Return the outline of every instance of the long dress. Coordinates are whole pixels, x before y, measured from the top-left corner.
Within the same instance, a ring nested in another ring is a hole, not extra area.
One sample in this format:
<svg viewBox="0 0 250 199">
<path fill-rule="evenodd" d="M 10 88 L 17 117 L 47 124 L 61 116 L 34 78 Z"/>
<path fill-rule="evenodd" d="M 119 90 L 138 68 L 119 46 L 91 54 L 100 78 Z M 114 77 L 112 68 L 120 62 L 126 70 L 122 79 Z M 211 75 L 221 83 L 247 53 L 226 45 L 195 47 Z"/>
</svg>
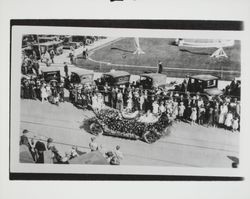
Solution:
<svg viewBox="0 0 250 199">
<path fill-rule="evenodd" d="M 178 112 L 180 117 L 183 117 L 184 116 L 185 106 L 184 105 L 180 105 L 179 108 L 179 112 Z"/>
<path fill-rule="evenodd" d="M 128 111 L 132 111 L 133 106 L 133 102 L 132 98 L 129 98 L 127 101 L 127 109 Z"/>
<path fill-rule="evenodd" d="M 232 121 L 232 127 L 235 132 L 238 128 L 239 126 L 239 123 L 238 118 L 234 119 Z"/>
<path fill-rule="evenodd" d="M 226 117 L 225 124 L 227 127 L 231 127 L 232 126 L 232 122 L 233 116 L 231 112 L 227 113 Z"/>
<path fill-rule="evenodd" d="M 41 88 L 41 96 L 42 100 L 47 99 L 48 96 L 46 90 L 44 86 Z"/>
<path fill-rule="evenodd" d="M 197 119 L 197 112 L 196 108 L 192 108 L 192 112 L 190 118 L 192 121 L 196 121 Z"/>
<path fill-rule="evenodd" d="M 219 123 L 220 124 L 224 124 L 226 115 L 228 111 L 228 107 L 226 105 L 222 105 L 220 108 Z"/>
<path fill-rule="evenodd" d="M 95 94 L 92 98 L 92 106 L 93 108 L 97 108 L 98 107 L 97 96 Z"/>
<path fill-rule="evenodd" d="M 158 114 L 159 112 L 159 106 L 157 102 L 154 102 L 153 105 L 153 114 Z"/>
</svg>

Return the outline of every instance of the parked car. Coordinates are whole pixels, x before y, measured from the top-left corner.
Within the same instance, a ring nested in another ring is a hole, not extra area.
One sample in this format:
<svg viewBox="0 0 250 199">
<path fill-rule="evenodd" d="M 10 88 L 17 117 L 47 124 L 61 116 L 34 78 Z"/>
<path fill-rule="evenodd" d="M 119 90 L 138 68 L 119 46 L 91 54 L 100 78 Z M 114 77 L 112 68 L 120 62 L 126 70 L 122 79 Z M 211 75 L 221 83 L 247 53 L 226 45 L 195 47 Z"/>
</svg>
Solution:
<svg viewBox="0 0 250 199">
<path fill-rule="evenodd" d="M 199 93 L 205 97 L 209 98 L 214 97 L 221 96 L 223 93 L 223 91 L 219 89 L 218 88 L 218 82 L 219 78 L 215 76 L 211 75 L 201 74 L 199 75 L 197 75 L 189 76 L 187 84 L 187 91 L 192 95 Z M 179 92 L 183 92 L 182 85 L 177 85 L 175 89 L 175 91 Z"/>
<path fill-rule="evenodd" d="M 63 42 L 61 41 L 54 41 L 54 50 L 56 54 L 57 55 L 61 55 L 63 52 Z"/>
<path fill-rule="evenodd" d="M 138 80 L 137 85 L 138 85 L 144 89 L 152 89 L 158 87 L 163 87 L 167 85 L 166 80 L 167 82 L 167 76 L 165 74 L 153 73 L 145 73 L 140 75 L 140 79 Z"/>
<path fill-rule="evenodd" d="M 115 86 L 128 85 L 130 81 L 130 73 L 129 73 L 125 71 L 118 71 L 114 70 L 107 73 L 104 73 L 100 78 L 96 80 L 96 85 L 99 87 L 97 88 L 102 90 L 104 85 L 107 83 L 109 87 L 110 86 Z"/>
<path fill-rule="evenodd" d="M 80 84 L 84 85 L 88 84 L 93 85 L 95 84 L 94 79 L 94 72 L 92 70 L 88 70 L 77 68 L 71 68 L 70 71 L 71 75 L 70 73 L 70 83 L 76 84 Z"/>
<path fill-rule="evenodd" d="M 57 67 L 45 67 L 47 68 L 42 68 L 41 71 L 42 78 L 44 78 L 44 80 L 48 83 L 52 80 L 56 80 L 57 82 L 61 82 L 61 78 L 60 71 Z"/>
</svg>

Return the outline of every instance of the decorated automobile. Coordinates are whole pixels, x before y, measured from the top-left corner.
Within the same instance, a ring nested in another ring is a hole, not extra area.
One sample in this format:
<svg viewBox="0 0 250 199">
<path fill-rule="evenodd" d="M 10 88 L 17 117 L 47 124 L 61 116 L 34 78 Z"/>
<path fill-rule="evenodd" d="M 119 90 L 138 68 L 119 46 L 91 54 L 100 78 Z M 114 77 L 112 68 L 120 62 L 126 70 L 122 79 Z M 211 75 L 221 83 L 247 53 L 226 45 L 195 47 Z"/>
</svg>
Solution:
<svg viewBox="0 0 250 199">
<path fill-rule="evenodd" d="M 92 118 L 88 121 L 90 128 L 90 132 L 95 135 L 103 134 L 102 135 L 124 138 L 134 140 L 141 140 L 147 143 L 153 143 L 158 140 L 163 136 L 169 134 L 171 129 L 172 121 L 166 113 L 162 114 L 157 117 L 155 121 L 147 122 L 143 122 L 142 117 L 145 117 L 145 115 L 142 116 L 138 113 L 130 117 L 124 117 L 124 114 L 115 109 L 109 108 L 105 108 L 107 109 L 94 110 L 96 116 Z"/>
</svg>

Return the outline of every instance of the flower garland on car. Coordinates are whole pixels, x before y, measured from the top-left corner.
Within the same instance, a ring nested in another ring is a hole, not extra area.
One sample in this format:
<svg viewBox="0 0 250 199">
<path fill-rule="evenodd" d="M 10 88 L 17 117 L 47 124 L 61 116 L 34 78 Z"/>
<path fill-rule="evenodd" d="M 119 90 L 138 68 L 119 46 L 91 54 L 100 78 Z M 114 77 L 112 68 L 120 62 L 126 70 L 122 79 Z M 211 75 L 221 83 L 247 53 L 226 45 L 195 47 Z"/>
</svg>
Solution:
<svg viewBox="0 0 250 199">
<path fill-rule="evenodd" d="M 166 113 L 162 114 L 158 121 L 154 123 L 147 123 L 139 122 L 135 119 L 127 119 L 123 118 L 118 110 L 112 109 L 102 109 L 100 110 L 95 112 L 96 114 L 96 120 L 97 118 L 99 124 L 101 124 L 104 130 L 104 135 L 109 135 L 113 136 L 126 138 L 131 139 L 136 139 L 143 138 L 143 136 L 145 132 L 149 132 L 148 138 L 149 137 L 154 141 L 158 140 L 162 135 L 163 137 L 164 131 L 170 124 L 171 123 Z"/>
</svg>

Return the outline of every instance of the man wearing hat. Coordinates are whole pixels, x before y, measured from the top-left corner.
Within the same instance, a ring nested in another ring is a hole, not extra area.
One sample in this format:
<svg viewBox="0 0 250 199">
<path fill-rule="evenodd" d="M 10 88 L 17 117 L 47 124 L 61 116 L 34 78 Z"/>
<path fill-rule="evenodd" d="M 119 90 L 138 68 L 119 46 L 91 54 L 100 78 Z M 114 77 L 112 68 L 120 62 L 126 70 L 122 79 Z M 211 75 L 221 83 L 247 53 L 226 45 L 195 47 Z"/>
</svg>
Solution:
<svg viewBox="0 0 250 199">
<path fill-rule="evenodd" d="M 163 69 L 162 62 L 160 61 L 158 61 L 158 71 L 157 72 L 161 74 Z"/>
<path fill-rule="evenodd" d="M 64 65 L 65 63 L 64 68 L 65 76 L 67 79 L 68 75 L 68 66 L 65 62 Z"/>
</svg>

